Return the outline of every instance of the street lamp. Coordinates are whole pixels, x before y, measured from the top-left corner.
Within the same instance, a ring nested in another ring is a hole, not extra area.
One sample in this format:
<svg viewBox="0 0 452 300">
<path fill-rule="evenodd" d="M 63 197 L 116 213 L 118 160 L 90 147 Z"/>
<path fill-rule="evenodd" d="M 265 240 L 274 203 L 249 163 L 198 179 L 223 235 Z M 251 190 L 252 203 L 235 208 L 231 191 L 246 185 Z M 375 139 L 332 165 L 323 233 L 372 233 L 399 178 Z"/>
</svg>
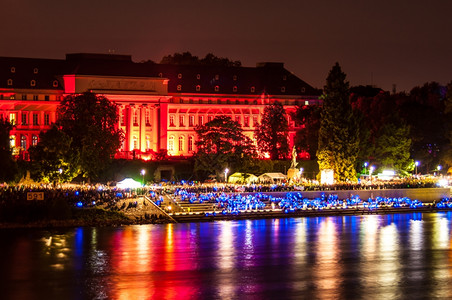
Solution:
<svg viewBox="0 0 452 300">
<path fill-rule="evenodd" d="M 419 161 L 415 161 L 415 173 L 417 176 L 417 168 L 420 164 L 420 162 Z"/>
<path fill-rule="evenodd" d="M 374 170 L 374 166 L 370 166 L 369 171 L 369 175 L 371 179 L 372 173 Z"/>
<path fill-rule="evenodd" d="M 225 183 L 227 183 L 227 175 L 229 171 L 229 170 L 227 167 L 224 172 L 225 174 Z"/>
<path fill-rule="evenodd" d="M 367 172 L 368 162 L 364 162 L 365 171 L 365 175 Z"/>
<path fill-rule="evenodd" d="M 440 165 L 437 166 L 438 174 L 439 175 L 441 175 L 440 172 L 442 168 L 442 166 Z"/>
<path fill-rule="evenodd" d="M 299 174 L 300 180 L 302 178 L 302 174 L 304 170 L 302 167 L 299 169 Z"/>
<path fill-rule="evenodd" d="M 143 168 L 140 173 L 142 176 L 142 184 L 144 187 L 144 176 L 146 172 Z"/>
</svg>

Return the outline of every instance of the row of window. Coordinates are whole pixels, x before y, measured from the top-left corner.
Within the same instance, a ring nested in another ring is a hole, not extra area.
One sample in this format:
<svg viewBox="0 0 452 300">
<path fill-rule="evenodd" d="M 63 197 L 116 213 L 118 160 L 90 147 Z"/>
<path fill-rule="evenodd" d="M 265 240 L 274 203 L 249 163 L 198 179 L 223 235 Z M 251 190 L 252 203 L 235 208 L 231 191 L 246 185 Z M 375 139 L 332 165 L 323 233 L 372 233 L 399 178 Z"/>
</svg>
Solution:
<svg viewBox="0 0 452 300">
<path fill-rule="evenodd" d="M 188 120 L 188 125 L 189 127 L 193 127 L 196 125 L 200 125 L 198 126 L 204 125 L 204 116 L 198 116 L 198 122 L 199 123 L 195 124 L 195 116 L 193 115 L 189 115 Z M 185 127 L 186 123 L 185 122 L 185 115 L 180 115 L 179 118 L 179 127 Z M 174 127 L 176 126 L 175 121 L 175 115 L 170 115 L 169 118 L 169 125 L 170 127 Z M 249 127 L 250 116 L 245 115 L 244 118 L 243 126 L 245 127 Z M 258 126 L 258 116 L 253 116 L 252 118 L 254 127 Z M 241 124 L 241 117 L 240 115 L 236 115 L 234 119 L 237 123 Z M 214 116 L 210 115 L 208 116 L 207 117 L 207 122 L 209 122 L 213 120 Z"/>
<path fill-rule="evenodd" d="M 136 109 L 133 113 L 132 118 L 132 122 L 134 126 L 138 126 L 139 124 L 139 111 L 137 110 Z M 145 110 L 145 122 L 146 126 L 150 126 L 151 122 L 150 117 L 150 112 L 149 110 Z M 120 124 L 125 127 L 126 111 L 124 110 L 122 110 L 122 112 L 120 115 Z"/>
<path fill-rule="evenodd" d="M 218 74 L 217 73 L 214 77 L 214 78 L 217 82 L 220 78 L 220 75 Z M 233 81 L 237 81 L 238 80 L 238 76 L 237 75 L 233 75 L 232 77 Z M 179 73 L 177 77 L 179 78 L 177 79 L 182 79 L 183 77 L 182 73 Z M 196 76 L 197 80 L 200 80 L 201 78 L 201 74 L 197 74 Z M 287 76 L 285 75 L 282 76 L 283 81 L 285 81 L 287 80 Z M 159 77 L 163 77 L 163 73 L 159 73 Z"/>
<path fill-rule="evenodd" d="M 28 136 L 24 135 L 21 135 L 20 140 L 20 148 L 22 148 L 24 150 L 28 150 Z M 17 146 L 16 141 L 16 137 L 17 136 L 13 135 L 11 136 L 10 137 L 10 145 L 13 149 L 14 148 Z M 37 135 L 33 135 L 32 138 L 32 146 L 36 146 L 38 142 L 38 137 Z"/>
<path fill-rule="evenodd" d="M 187 146 L 187 151 L 190 152 L 194 151 L 194 138 L 193 136 L 189 136 L 188 139 L 188 145 L 185 144 L 185 137 L 183 136 L 179 136 L 178 141 L 178 151 L 181 152 L 185 152 L 185 146 Z M 168 152 L 172 152 L 175 151 L 175 138 L 174 136 L 170 136 L 168 139 L 168 146 L 167 148 Z"/>
<path fill-rule="evenodd" d="M 37 82 L 34 79 L 30 81 L 30 85 L 31 87 L 35 87 Z M 52 86 L 54 87 L 58 87 L 59 83 L 57 80 L 55 80 L 52 82 Z M 7 81 L 7 85 L 10 86 L 14 85 L 13 84 L 13 79 L 8 79 Z"/>
<path fill-rule="evenodd" d="M 31 113 L 22 112 L 21 115 L 21 125 L 28 125 L 29 123 L 29 114 Z M 37 113 L 32 113 L 32 125 L 36 126 L 40 125 L 39 114 Z M 14 125 L 17 125 L 17 114 L 15 113 L 10 113 L 9 116 L 9 122 Z M 49 126 L 50 124 L 50 115 L 48 114 L 44 114 L 44 125 Z"/>
<path fill-rule="evenodd" d="M 17 72 L 16 71 L 16 69 L 14 66 L 10 68 L 10 72 L 13 73 Z M 38 68 L 34 67 L 36 68 L 33 68 L 33 72 L 34 74 L 38 74 L 38 70 L 39 72 Z"/>
</svg>

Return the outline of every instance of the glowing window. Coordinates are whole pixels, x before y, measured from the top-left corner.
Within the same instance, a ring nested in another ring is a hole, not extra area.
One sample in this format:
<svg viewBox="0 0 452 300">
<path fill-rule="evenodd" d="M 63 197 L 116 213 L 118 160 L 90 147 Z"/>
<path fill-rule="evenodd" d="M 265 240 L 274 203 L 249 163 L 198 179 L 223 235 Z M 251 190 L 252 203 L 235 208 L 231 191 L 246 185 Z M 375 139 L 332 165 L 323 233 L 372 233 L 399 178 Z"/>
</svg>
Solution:
<svg viewBox="0 0 452 300">
<path fill-rule="evenodd" d="M 199 81 L 201 79 L 201 75 L 199 74 L 198 73 L 196 77 Z"/>
<path fill-rule="evenodd" d="M 38 68 L 34 68 L 33 71 L 34 74 L 38 74 Z"/>
<path fill-rule="evenodd" d="M 13 84 L 13 80 L 12 79 L 8 79 L 7 81 L 7 85 L 10 86 Z"/>
<path fill-rule="evenodd" d="M 255 87 L 251 87 L 251 93 L 254 93 L 255 91 Z"/>
<path fill-rule="evenodd" d="M 196 91 L 198 91 L 199 92 L 201 88 L 201 86 L 199 85 L 196 86 Z"/>
<path fill-rule="evenodd" d="M 32 137 L 32 145 L 35 146 L 37 145 L 38 141 L 38 136 L 34 135 Z"/>
<path fill-rule="evenodd" d="M 180 72 L 178 75 L 178 79 L 182 79 L 182 74 Z"/>
<path fill-rule="evenodd" d="M 16 145 L 16 137 L 13 135 L 11 135 L 10 138 L 10 147 L 15 147 Z"/>
<path fill-rule="evenodd" d="M 21 136 L 20 146 L 23 150 L 27 150 L 27 137 L 24 135 Z"/>
<path fill-rule="evenodd" d="M 58 87 L 58 82 L 59 81 L 55 80 L 53 82 L 53 87 Z"/>
<path fill-rule="evenodd" d="M 38 95 L 33 95 L 33 100 L 39 100 L 39 99 Z"/>
<path fill-rule="evenodd" d="M 9 116 L 9 122 L 13 125 L 17 124 L 16 123 L 16 113 L 10 113 Z"/>
<path fill-rule="evenodd" d="M 218 92 L 219 90 L 219 86 L 215 86 L 215 91 Z"/>
<path fill-rule="evenodd" d="M 168 151 L 173 151 L 174 149 L 174 136 L 170 136 L 168 140 Z"/>
<path fill-rule="evenodd" d="M 16 72 L 16 68 L 15 67 L 11 67 L 10 70 L 11 73 L 15 73 Z"/>
<path fill-rule="evenodd" d="M 181 85 L 177 85 L 177 91 L 181 91 L 182 87 Z"/>
<path fill-rule="evenodd" d="M 193 151 L 193 138 L 191 135 L 188 139 L 188 151 Z"/>
<path fill-rule="evenodd" d="M 233 92 L 237 92 L 237 86 L 234 86 L 233 88 Z"/>
<path fill-rule="evenodd" d="M 309 105 L 309 101 L 307 100 L 305 100 L 305 105 Z"/>
<path fill-rule="evenodd" d="M 36 81 L 35 80 L 31 80 L 30 83 L 31 86 L 36 86 Z"/>
<path fill-rule="evenodd" d="M 174 125 L 175 127 L 175 121 L 174 123 L 175 119 L 174 115 L 170 115 L 169 120 L 169 126 L 173 127 Z"/>
<path fill-rule="evenodd" d="M 185 137 L 181 136 L 179 138 L 179 151 L 184 151 L 184 138 Z"/>
</svg>

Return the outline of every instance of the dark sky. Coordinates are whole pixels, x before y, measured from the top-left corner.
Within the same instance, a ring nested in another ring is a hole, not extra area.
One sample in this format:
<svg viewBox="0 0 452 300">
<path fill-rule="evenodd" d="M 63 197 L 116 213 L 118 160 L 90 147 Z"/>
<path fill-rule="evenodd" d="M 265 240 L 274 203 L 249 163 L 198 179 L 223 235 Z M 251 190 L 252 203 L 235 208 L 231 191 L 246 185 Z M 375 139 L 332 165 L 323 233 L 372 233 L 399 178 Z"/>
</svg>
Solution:
<svg viewBox="0 0 452 300">
<path fill-rule="evenodd" d="M 269 61 L 284 62 L 287 69 L 315 87 L 322 88 L 329 71 L 335 62 L 339 62 L 351 85 L 372 84 L 390 91 L 395 83 L 398 91 L 408 91 L 413 87 L 431 81 L 446 84 L 452 80 L 452 0 L 394 0 L 390 1 L 314 0 L 309 1 L 297 0 L 260 1 L 254 0 L 203 1 L 195 0 L 78 0 L 0 0 L 0 56 L 10 56 L 48 58 L 64 58 L 66 53 L 88 52 L 93 53 L 107 53 L 112 50 L 119 54 L 131 54 L 134 61 L 150 59 L 159 62 L 164 55 L 187 51 L 203 58 L 209 51 L 219 56 L 241 61 L 243 66 L 255 66 L 256 62 Z"/>
</svg>

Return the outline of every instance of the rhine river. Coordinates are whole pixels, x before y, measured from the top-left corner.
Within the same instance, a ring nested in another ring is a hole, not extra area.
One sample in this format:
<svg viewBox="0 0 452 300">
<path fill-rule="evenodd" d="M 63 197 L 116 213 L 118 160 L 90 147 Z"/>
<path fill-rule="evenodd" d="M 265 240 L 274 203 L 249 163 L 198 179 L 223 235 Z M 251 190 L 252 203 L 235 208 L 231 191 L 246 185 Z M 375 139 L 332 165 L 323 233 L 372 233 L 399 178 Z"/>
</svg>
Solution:
<svg viewBox="0 0 452 300">
<path fill-rule="evenodd" d="M 436 299 L 452 298 L 452 247 L 451 230 L 452 212 L 383 215 L 338 216 L 320 217 L 230 221 L 158 225 L 139 225 L 119 227 L 85 227 L 54 230 L 32 229 L 0 229 L 0 299 Z"/>
</svg>

